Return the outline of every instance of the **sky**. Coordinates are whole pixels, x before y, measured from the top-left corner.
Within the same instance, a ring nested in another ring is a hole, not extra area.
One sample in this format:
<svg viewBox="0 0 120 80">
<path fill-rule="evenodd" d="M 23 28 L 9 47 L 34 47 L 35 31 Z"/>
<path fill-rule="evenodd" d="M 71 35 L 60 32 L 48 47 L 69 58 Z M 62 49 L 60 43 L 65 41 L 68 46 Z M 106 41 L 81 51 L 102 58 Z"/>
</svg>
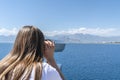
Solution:
<svg viewBox="0 0 120 80">
<path fill-rule="evenodd" d="M 120 0 L 0 0 L 0 35 L 12 35 L 16 34 L 21 27 L 25 25 L 33 25 L 37 27 L 42 30 L 42 31 L 48 35 L 62 34 L 66 34 L 67 33 L 72 34 L 79 33 L 96 35 L 103 36 L 120 36 Z"/>
</svg>

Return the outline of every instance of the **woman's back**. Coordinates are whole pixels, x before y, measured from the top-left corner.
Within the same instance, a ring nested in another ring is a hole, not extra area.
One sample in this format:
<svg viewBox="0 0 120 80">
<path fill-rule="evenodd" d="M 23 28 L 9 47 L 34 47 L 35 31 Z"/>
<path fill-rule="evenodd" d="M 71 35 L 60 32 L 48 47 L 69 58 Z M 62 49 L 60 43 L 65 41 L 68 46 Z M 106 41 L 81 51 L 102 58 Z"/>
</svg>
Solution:
<svg viewBox="0 0 120 80">
<path fill-rule="evenodd" d="M 43 62 L 42 65 L 42 75 L 41 80 L 62 80 L 58 72 L 57 71 L 57 70 L 47 63 Z M 34 80 L 35 70 L 36 69 L 33 69 L 30 77 L 30 80 Z"/>
</svg>

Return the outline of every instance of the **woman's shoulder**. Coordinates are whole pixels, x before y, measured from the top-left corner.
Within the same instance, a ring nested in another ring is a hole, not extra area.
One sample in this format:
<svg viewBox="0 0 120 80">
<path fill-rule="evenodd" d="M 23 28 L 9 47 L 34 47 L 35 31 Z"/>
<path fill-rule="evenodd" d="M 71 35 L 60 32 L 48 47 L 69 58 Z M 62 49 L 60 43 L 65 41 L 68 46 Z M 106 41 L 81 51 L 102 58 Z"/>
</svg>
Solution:
<svg viewBox="0 0 120 80">
<path fill-rule="evenodd" d="M 50 75 L 57 73 L 57 70 L 53 67 L 47 63 L 43 62 L 42 65 L 43 69 L 42 67 L 43 74 L 52 74 Z"/>
<path fill-rule="evenodd" d="M 47 63 L 45 62 L 43 62 L 42 65 L 43 69 L 48 71 L 52 71 L 51 70 L 53 71 L 56 70 L 56 69 Z"/>
<path fill-rule="evenodd" d="M 43 66 L 42 73 L 42 77 L 45 78 L 46 78 L 45 80 L 46 80 L 47 79 L 51 80 L 62 80 L 59 74 L 56 69 L 47 63 L 43 62 L 42 64 Z M 44 80 L 45 79 L 42 79 L 43 80 Z"/>
<path fill-rule="evenodd" d="M 56 69 L 47 63 L 45 62 L 43 62 L 42 65 L 42 79 L 40 80 L 62 80 L 59 74 Z M 30 78 L 30 80 L 33 80 L 34 79 L 35 69 L 33 68 Z"/>
</svg>

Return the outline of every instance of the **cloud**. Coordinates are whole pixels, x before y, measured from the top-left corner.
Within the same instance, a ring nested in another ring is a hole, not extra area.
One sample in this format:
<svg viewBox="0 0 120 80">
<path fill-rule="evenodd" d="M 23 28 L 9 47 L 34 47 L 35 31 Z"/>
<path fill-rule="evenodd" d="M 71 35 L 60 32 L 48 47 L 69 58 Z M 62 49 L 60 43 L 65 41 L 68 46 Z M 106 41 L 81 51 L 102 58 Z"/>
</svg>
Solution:
<svg viewBox="0 0 120 80">
<path fill-rule="evenodd" d="M 0 28 L 0 35 L 6 36 L 15 35 L 17 34 L 18 30 L 17 28 L 9 29 L 4 28 Z"/>
<path fill-rule="evenodd" d="M 72 29 L 59 31 L 47 32 L 44 33 L 48 36 L 52 36 L 66 34 L 66 35 L 69 34 L 80 34 L 78 33 L 87 34 L 95 35 L 102 36 L 117 36 L 118 34 L 114 34 L 117 32 L 118 33 L 118 29 L 112 28 L 104 28 L 106 29 L 100 28 L 86 28 L 82 27 L 84 28 Z"/>
<path fill-rule="evenodd" d="M 113 28 L 87 28 L 84 27 L 80 28 L 72 29 L 57 31 L 44 31 L 43 33 L 47 36 L 63 35 L 76 34 L 82 34 L 80 33 L 84 34 L 88 34 L 102 36 L 118 36 L 119 35 L 120 37 L 120 34 L 119 29 Z M 9 29 L 4 28 L 0 28 L 0 35 L 8 36 L 12 35 L 16 35 L 18 33 L 18 29 L 17 28 Z"/>
</svg>

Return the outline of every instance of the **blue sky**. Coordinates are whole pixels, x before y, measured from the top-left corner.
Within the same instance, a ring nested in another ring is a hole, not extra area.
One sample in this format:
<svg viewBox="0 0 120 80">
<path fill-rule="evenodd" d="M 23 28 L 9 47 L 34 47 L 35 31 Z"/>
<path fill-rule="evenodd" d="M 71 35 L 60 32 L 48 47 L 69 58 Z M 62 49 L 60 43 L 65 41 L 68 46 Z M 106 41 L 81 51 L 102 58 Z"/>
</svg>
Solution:
<svg viewBox="0 0 120 80">
<path fill-rule="evenodd" d="M 5 31 L 9 30 L 13 32 L 16 31 L 24 25 L 33 25 L 38 27 L 45 32 L 49 32 L 47 33 L 53 32 L 53 33 L 50 34 L 54 34 L 54 32 L 60 32 L 60 31 L 64 33 L 64 32 L 77 33 L 77 32 L 84 33 L 89 33 L 93 32 L 93 34 L 102 35 L 118 35 L 120 34 L 119 29 L 120 31 L 120 0 L 0 0 L 0 34 Z"/>
</svg>

